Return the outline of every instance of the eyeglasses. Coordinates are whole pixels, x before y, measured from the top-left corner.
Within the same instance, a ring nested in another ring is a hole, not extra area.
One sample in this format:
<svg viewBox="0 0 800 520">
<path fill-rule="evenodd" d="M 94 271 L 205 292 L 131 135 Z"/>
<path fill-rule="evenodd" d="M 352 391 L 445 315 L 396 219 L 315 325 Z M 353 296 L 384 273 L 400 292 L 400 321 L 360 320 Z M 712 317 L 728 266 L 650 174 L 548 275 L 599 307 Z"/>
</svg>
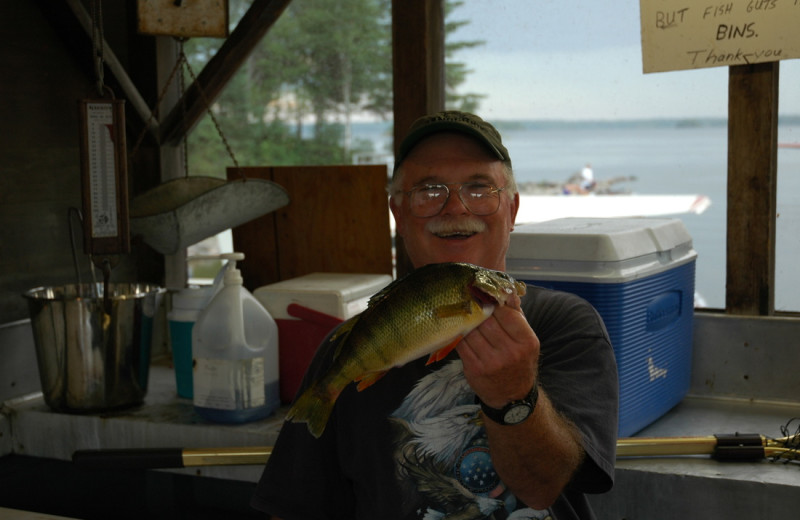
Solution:
<svg viewBox="0 0 800 520">
<path fill-rule="evenodd" d="M 416 186 L 406 193 L 409 198 L 411 212 L 413 216 L 423 218 L 432 217 L 438 215 L 448 202 L 451 193 L 448 186 L 458 186 L 458 197 L 468 211 L 477 216 L 485 216 L 493 214 L 498 210 L 500 202 L 500 192 L 505 191 L 505 187 L 500 188 L 491 184 L 480 182 L 468 182 L 464 183 L 440 184 L 425 184 Z"/>
</svg>

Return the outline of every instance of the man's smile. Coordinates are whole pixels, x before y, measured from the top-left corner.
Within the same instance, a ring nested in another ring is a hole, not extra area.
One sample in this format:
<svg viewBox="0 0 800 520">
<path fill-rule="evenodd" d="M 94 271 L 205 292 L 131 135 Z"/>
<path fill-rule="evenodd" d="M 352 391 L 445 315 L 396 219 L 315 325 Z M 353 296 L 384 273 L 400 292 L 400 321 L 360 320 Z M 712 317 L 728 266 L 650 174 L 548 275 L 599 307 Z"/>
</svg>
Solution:
<svg viewBox="0 0 800 520">
<path fill-rule="evenodd" d="M 471 237 L 475 235 L 475 232 L 469 232 L 465 231 L 465 232 L 454 231 L 452 232 L 435 233 L 436 236 L 443 239 L 454 239 L 463 240 Z"/>
</svg>

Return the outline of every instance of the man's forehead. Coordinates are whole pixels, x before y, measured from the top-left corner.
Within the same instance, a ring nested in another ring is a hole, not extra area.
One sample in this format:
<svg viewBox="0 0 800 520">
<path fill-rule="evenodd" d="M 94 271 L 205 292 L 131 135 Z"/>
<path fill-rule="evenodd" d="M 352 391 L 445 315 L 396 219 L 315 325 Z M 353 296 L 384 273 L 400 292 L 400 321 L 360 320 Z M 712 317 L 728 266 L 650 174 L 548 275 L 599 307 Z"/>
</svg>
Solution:
<svg viewBox="0 0 800 520">
<path fill-rule="evenodd" d="M 413 159 L 406 159 L 402 166 L 403 184 L 407 185 L 415 185 L 425 183 L 442 183 L 480 181 L 492 183 L 497 183 L 503 179 L 503 167 L 500 161 L 475 160 L 458 157 L 452 157 L 435 159 L 426 161 L 417 161 Z"/>
<path fill-rule="evenodd" d="M 432 172 L 428 172 L 428 174 L 413 178 L 413 180 L 409 177 L 412 181 L 414 185 L 425 184 L 445 184 L 454 182 L 453 175 L 448 174 L 451 172 L 442 172 L 436 173 Z M 487 172 L 477 172 L 473 173 L 461 173 L 455 182 L 486 182 L 491 183 L 496 180 L 494 176 Z"/>
</svg>

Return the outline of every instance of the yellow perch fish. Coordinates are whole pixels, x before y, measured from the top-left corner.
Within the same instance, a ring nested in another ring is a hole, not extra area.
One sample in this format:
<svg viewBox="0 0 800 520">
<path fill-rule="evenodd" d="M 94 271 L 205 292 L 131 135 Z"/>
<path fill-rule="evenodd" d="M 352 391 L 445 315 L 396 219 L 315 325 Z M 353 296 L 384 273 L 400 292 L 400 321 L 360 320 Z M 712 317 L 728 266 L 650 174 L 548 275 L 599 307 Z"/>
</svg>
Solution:
<svg viewBox="0 0 800 520">
<path fill-rule="evenodd" d="M 516 281 L 506 273 L 487 269 L 465 263 L 443 263 L 427 265 L 394 282 L 371 298 L 366 311 L 341 325 L 329 340 L 336 343 L 332 366 L 321 379 L 313 382 L 288 412 L 287 420 L 306 423 L 310 433 L 318 438 L 323 432 L 336 400 L 345 387 L 355 380 L 360 391 L 372 385 L 393 367 L 397 367 L 429 354 L 428 364 L 443 359 L 465 335 L 488 318 L 497 304 L 505 304 L 511 294 L 525 295 L 525 283 Z"/>
</svg>

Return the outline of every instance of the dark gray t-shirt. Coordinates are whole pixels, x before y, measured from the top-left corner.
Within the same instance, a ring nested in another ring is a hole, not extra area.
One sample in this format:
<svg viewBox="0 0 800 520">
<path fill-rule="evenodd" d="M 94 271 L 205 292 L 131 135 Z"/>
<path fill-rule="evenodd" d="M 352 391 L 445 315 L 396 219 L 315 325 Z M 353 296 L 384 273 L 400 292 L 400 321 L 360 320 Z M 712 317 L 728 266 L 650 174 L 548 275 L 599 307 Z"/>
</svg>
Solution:
<svg viewBox="0 0 800 520">
<path fill-rule="evenodd" d="M 586 459 L 564 492 L 548 511 L 531 511 L 508 490 L 496 474 L 475 397 L 464 378 L 460 360 L 454 352 L 442 361 L 427 366 L 424 358 L 392 370 L 371 387 L 359 393 L 352 383 L 342 392 L 321 438 L 311 437 L 304 423 L 285 423 L 252 500 L 253 507 L 286 519 L 397 519 L 482 518 L 503 519 L 524 508 L 524 518 L 586 519 L 594 517 L 583 493 L 602 493 L 612 487 L 617 429 L 618 386 L 615 356 L 602 320 L 592 306 L 576 295 L 530 286 L 522 302 L 523 311 L 541 343 L 539 382 L 558 411 L 574 422 L 581 434 Z M 332 349 L 324 341 L 307 372 L 301 391 L 331 364 Z"/>
</svg>

